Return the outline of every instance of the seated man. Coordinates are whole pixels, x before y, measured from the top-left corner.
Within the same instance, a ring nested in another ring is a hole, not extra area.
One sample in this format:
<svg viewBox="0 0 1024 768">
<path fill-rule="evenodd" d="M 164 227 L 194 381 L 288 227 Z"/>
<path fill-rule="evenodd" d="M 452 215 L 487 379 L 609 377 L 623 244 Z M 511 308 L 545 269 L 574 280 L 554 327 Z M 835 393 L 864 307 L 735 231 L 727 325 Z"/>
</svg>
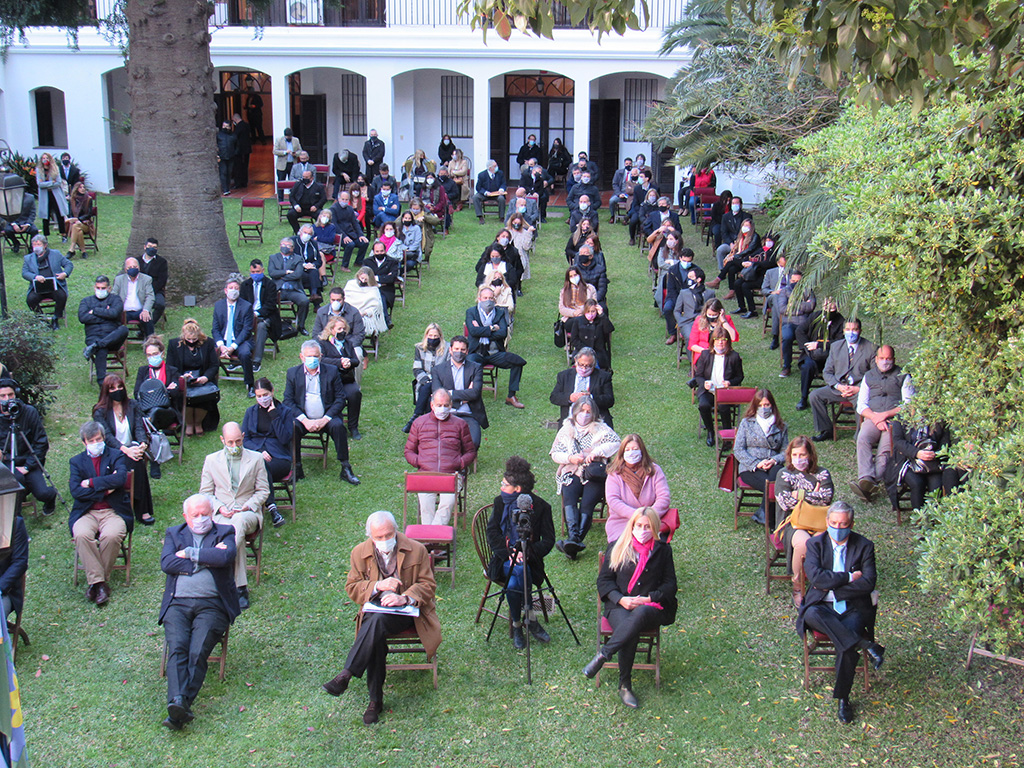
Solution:
<svg viewBox="0 0 1024 768">
<path fill-rule="evenodd" d="M 419 610 L 415 617 L 403 614 L 363 611 L 360 625 L 342 671 L 322 686 L 331 696 L 340 696 L 347 688 L 352 677 L 360 677 L 366 672 L 370 703 L 362 718 L 366 725 L 376 723 L 383 708 L 383 692 L 386 673 L 386 637 L 414 628 L 424 647 L 428 658 L 434 657 L 441 642 L 441 631 L 435 608 L 435 581 L 428 553 L 423 545 L 398 532 L 394 516 L 388 511 L 378 511 L 369 516 L 366 523 L 367 540 L 356 546 L 351 553 L 346 592 L 351 600 L 364 606 L 369 603 L 386 608 L 412 606 Z"/>
<path fill-rule="evenodd" d="M 589 174 L 594 184 L 597 184 L 599 177 L 599 168 L 596 162 L 590 160 L 586 151 L 579 151 L 578 158 L 577 167 L 581 168 L 581 172 Z"/>
<path fill-rule="evenodd" d="M 221 441 L 224 448 L 206 456 L 201 476 L 200 493 L 211 497 L 215 506 L 213 522 L 233 526 L 235 544 L 234 581 L 238 591 L 239 606 L 243 610 L 249 607 L 247 584 L 245 541 L 247 535 L 257 532 L 263 526 L 263 508 L 269 496 L 270 484 L 262 454 L 243 448 L 244 435 L 238 422 L 226 422 L 222 428 Z"/>
<path fill-rule="evenodd" d="M 374 225 L 379 229 L 386 223 L 395 221 L 401 213 L 401 206 L 398 195 L 392 191 L 396 188 L 388 181 L 382 184 L 380 191 L 374 196 L 372 204 Z"/>
<path fill-rule="evenodd" d="M 168 277 L 168 263 L 166 259 L 158 254 L 158 239 L 150 236 L 146 241 L 144 253 L 140 264 L 141 272 L 151 278 L 154 297 L 151 322 L 155 326 L 159 321 L 165 310 L 166 305 L 165 294 Z"/>
<path fill-rule="evenodd" d="M 298 233 L 299 227 L 299 217 L 310 217 L 315 219 L 326 203 L 327 198 L 324 186 L 315 180 L 313 171 L 309 169 L 302 172 L 301 179 L 289 192 L 290 207 L 286 216 L 288 221 L 292 227 L 293 233 Z M 294 173 L 298 163 L 291 172 Z"/>
<path fill-rule="evenodd" d="M 376 240 L 372 247 L 372 258 L 364 266 L 368 267 L 374 274 L 380 292 L 384 300 L 385 306 L 385 318 L 390 329 L 391 325 L 391 315 L 396 299 L 396 287 L 401 277 L 401 262 L 387 254 L 387 249 L 383 242 Z"/>
<path fill-rule="evenodd" d="M 780 253 L 777 257 L 775 266 L 766 270 L 761 285 L 761 292 L 765 299 L 765 312 L 770 310 L 772 319 L 772 341 L 769 348 L 774 350 L 779 348 L 781 322 L 780 318 L 784 312 L 788 297 L 783 294 L 783 290 L 790 280 L 789 273 L 786 267 L 788 259 L 784 253 Z"/>
<path fill-rule="evenodd" d="M 294 252 L 294 246 L 291 238 L 285 238 L 280 241 L 280 251 L 272 255 L 269 260 L 268 272 L 279 288 L 281 301 L 289 301 L 296 305 L 296 322 L 298 326 L 298 332 L 302 335 L 308 335 L 305 326 L 310 303 L 309 297 L 303 288 L 304 272 L 305 274 L 303 258 Z"/>
<path fill-rule="evenodd" d="M 279 340 L 281 331 L 281 325 L 278 304 L 278 288 L 274 280 L 265 274 L 263 262 L 258 258 L 250 261 L 250 277 L 241 284 L 240 293 L 241 301 L 251 304 L 255 323 L 255 337 L 252 354 L 252 369 L 254 373 L 260 371 L 267 340 Z"/>
<path fill-rule="evenodd" d="M 506 403 L 520 409 L 525 407 L 516 396 L 520 386 L 522 369 L 527 362 L 521 357 L 505 350 L 508 335 L 509 317 L 507 310 L 496 306 L 493 291 L 488 284 L 478 290 L 476 306 L 467 309 L 465 322 L 469 338 L 469 360 L 482 365 L 493 365 L 510 371 Z"/>
<path fill-rule="evenodd" d="M 528 165 L 530 160 L 538 162 L 542 159 L 543 151 L 537 143 L 535 134 L 530 134 L 527 138 L 527 140 L 519 149 L 516 159 L 517 166 L 521 168 Z"/>
<path fill-rule="evenodd" d="M 596 208 L 591 207 L 591 199 L 589 195 L 583 193 L 578 199 L 576 208 L 571 210 L 568 222 L 570 230 L 575 231 L 581 220 L 586 219 L 590 221 L 591 229 L 596 232 L 599 226 L 599 217 Z"/>
<path fill-rule="evenodd" d="M 526 188 L 521 186 L 516 189 L 512 203 L 512 212 L 509 216 L 509 221 L 516 214 L 520 215 L 529 225 L 530 230 L 534 231 L 540 220 L 540 214 L 538 205 L 538 201 L 528 195 Z M 508 220 L 505 225 L 508 226 Z"/>
<path fill-rule="evenodd" d="M 238 277 L 231 277 L 225 283 L 224 292 L 225 298 L 219 300 L 214 304 L 212 330 L 211 335 L 215 344 L 219 358 L 223 361 L 241 361 L 248 398 L 254 398 L 253 349 L 251 338 L 253 323 L 253 306 L 248 302 L 240 299 L 241 285 Z"/>
<path fill-rule="evenodd" d="M 5 376 L 0 379 L 0 452 L 3 464 L 9 468 L 13 465 L 16 479 L 25 489 L 18 494 L 17 506 L 19 510 L 27 494 L 31 493 L 43 506 L 42 515 L 47 516 L 54 514 L 57 490 L 49 484 L 44 473 L 44 468 L 49 445 L 42 418 L 37 409 L 17 398 L 19 388 L 15 379 Z M 12 427 L 14 431 L 13 452 L 12 456 Z"/>
<path fill-rule="evenodd" d="M 352 252 L 356 253 L 355 264 L 357 268 L 362 265 L 369 241 L 355 211 L 351 205 L 351 194 L 347 191 L 342 191 L 338 196 L 331 210 L 333 220 L 342 238 L 343 258 L 340 268 L 342 272 L 350 272 L 350 263 Z"/>
<path fill-rule="evenodd" d="M 666 196 L 657 197 L 657 209 L 649 214 L 642 230 L 648 235 L 666 226 L 678 233 L 682 231 L 678 215 L 670 209 L 670 199 Z M 713 288 L 718 286 L 711 285 Z"/>
<path fill-rule="evenodd" d="M 477 455 L 477 448 L 473 442 L 467 423 L 460 418 L 451 416 L 452 398 L 446 389 L 438 389 L 431 395 L 431 410 L 413 421 L 405 447 L 405 458 L 417 471 L 430 472 L 461 473 L 472 465 Z M 452 513 L 457 501 L 457 494 L 419 493 L 420 520 L 423 525 L 449 525 Z"/>
<path fill-rule="evenodd" d="M 874 546 L 871 540 L 851 531 L 854 521 L 854 509 L 848 504 L 839 500 L 830 506 L 826 517 L 828 531 L 812 538 L 808 541 L 804 569 L 808 588 L 795 624 L 799 635 L 813 629 L 826 634 L 836 647 L 836 679 L 832 697 L 838 700 L 838 719 L 846 725 L 853 721 L 853 711 L 849 698 L 861 651 L 865 650 L 877 671 L 884 662 L 884 648 L 873 641 L 876 610 L 872 596 L 876 586 L 876 575 Z"/>
<path fill-rule="evenodd" d="M 568 416 L 570 405 L 586 394 L 591 395 L 600 409 L 608 428 L 613 428 L 612 417 L 609 410 L 614 404 L 612 376 L 609 372 L 595 369 L 596 359 L 596 351 L 589 347 L 583 347 L 576 353 L 573 366 L 558 373 L 555 386 L 550 396 L 551 403 L 560 407 L 559 424 L 563 423 Z"/>
<path fill-rule="evenodd" d="M 823 309 L 813 313 L 805 331 L 797 330 L 796 344 L 800 351 L 798 362 L 801 380 L 801 397 L 795 410 L 803 410 L 807 408 L 813 379 L 822 372 L 832 343 L 843 339 L 845 319 L 839 312 L 834 298 L 828 297 L 824 303 Z"/>
<path fill-rule="evenodd" d="M 289 173 L 289 179 L 297 182 L 302 183 L 304 179 L 304 175 L 307 171 L 311 173 L 315 180 L 315 165 L 310 163 L 308 154 L 305 150 L 298 152 L 298 159 L 293 164 Z"/>
<path fill-rule="evenodd" d="M 815 432 L 812 440 L 819 442 L 833 439 L 833 427 L 827 406 L 832 403 L 854 403 L 858 394 L 862 378 L 870 367 L 876 351 L 875 345 L 861 338 L 861 321 L 853 317 L 844 324 L 845 343 L 832 344 L 823 372 L 825 385 L 813 391 L 810 396 Z"/>
<path fill-rule="evenodd" d="M 590 285 L 594 286 L 596 292 L 594 298 L 600 304 L 607 309 L 607 298 L 608 280 L 606 267 L 603 257 L 595 257 L 592 247 L 588 244 L 583 244 L 579 249 L 573 265 L 580 273 L 583 279 Z"/>
<path fill-rule="evenodd" d="M 21 580 L 27 571 L 29 552 L 29 539 L 24 519 L 20 514 L 13 518 L 8 547 L 0 548 L 0 591 L 5 618 L 13 613 L 20 616 L 23 608 L 24 596 Z"/>
<path fill-rule="evenodd" d="M 158 621 L 164 626 L 167 649 L 168 716 L 162 723 L 172 730 L 180 730 L 195 718 L 190 708 L 205 680 L 209 656 L 240 612 L 239 599 L 232 575 L 236 558 L 235 535 L 231 526 L 213 523 L 213 502 L 201 493 L 187 498 L 182 506 L 185 523 L 167 528 L 160 562 L 162 571 L 167 575 Z"/>
<path fill-rule="evenodd" d="M 715 291 L 704 286 L 705 272 L 693 263 L 692 249 L 683 249 L 679 266 L 680 274 L 684 279 L 684 284 L 677 296 L 673 311 L 674 318 L 676 323 L 676 331 L 680 342 L 684 348 L 688 348 L 690 332 L 695 321 L 707 301 L 715 297 Z"/>
<path fill-rule="evenodd" d="M 522 625 L 525 583 L 541 586 L 545 580 L 544 558 L 554 546 L 555 536 L 551 506 L 544 500 L 533 493 L 535 479 L 529 463 L 520 456 L 512 456 L 507 460 L 501 483 L 500 494 L 494 501 L 490 518 L 487 525 L 487 539 L 493 555 L 487 569 L 489 578 L 506 586 L 506 595 L 512 620 L 512 643 L 517 650 L 526 646 Z M 542 643 L 550 642 L 550 636 L 537 620 L 531 604 L 527 611 L 527 627 L 532 636 Z M 526 544 L 528 557 L 524 557 L 524 548 L 520 543 L 517 517 L 521 512 L 529 518 L 531 538 Z"/>
<path fill-rule="evenodd" d="M 36 311 L 43 299 L 51 299 L 55 301 L 53 328 L 57 329 L 59 319 L 63 317 L 68 295 L 67 277 L 74 271 L 73 263 L 57 250 L 49 247 L 46 236 L 37 234 L 31 240 L 32 251 L 23 257 L 22 276 L 29 284 L 26 302 L 29 310 Z"/>
<path fill-rule="evenodd" d="M 130 257 L 125 260 L 123 273 L 116 275 L 111 291 L 122 299 L 125 321 L 138 321 L 143 338 L 148 338 L 154 331 L 153 309 L 155 301 L 155 294 L 150 276 L 142 273 L 137 259 Z"/>
<path fill-rule="evenodd" d="M 541 223 L 546 223 L 547 207 L 553 180 L 549 172 L 543 166 L 535 165 L 530 168 L 530 176 L 522 178 L 520 183 L 527 195 L 537 195 L 538 211 Z"/>
<path fill-rule="evenodd" d="M 88 585 L 87 598 L 99 607 L 110 600 L 109 578 L 121 549 L 121 544 L 134 525 L 134 516 L 126 487 L 128 475 L 125 456 L 119 449 L 108 447 L 105 442 L 105 428 L 100 422 L 88 421 L 80 429 L 79 435 L 86 450 L 70 458 L 70 476 L 69 483 L 73 504 L 69 519 L 69 527 L 78 557 L 86 574 Z"/>
<path fill-rule="evenodd" d="M 438 183 L 444 191 L 448 199 L 456 210 L 461 210 L 463 204 L 461 200 L 461 189 L 459 185 L 450 175 L 447 165 L 442 165 L 438 170 Z"/>
<path fill-rule="evenodd" d="M 78 311 L 78 319 L 85 327 L 85 337 L 86 345 L 83 351 L 85 359 L 94 361 L 97 383 L 101 385 L 107 369 L 107 350 L 118 350 L 127 339 L 129 332 L 127 327 L 121 323 L 123 307 L 122 299 L 115 293 L 111 293 L 109 279 L 104 275 L 97 275 L 94 286 L 94 295 L 83 298 L 80 303 Z"/>
<path fill-rule="evenodd" d="M 627 207 L 631 201 L 632 191 L 629 187 L 631 177 L 633 177 L 633 159 L 628 157 L 623 160 L 623 167 L 616 170 L 613 176 L 612 185 L 612 195 L 609 202 L 611 213 L 610 223 L 615 223 L 616 212 L 622 207 Z"/>
<path fill-rule="evenodd" d="M 588 170 L 581 170 L 579 182 L 574 184 L 570 191 L 567 194 L 566 203 L 571 213 L 579 209 L 582 196 L 587 196 L 592 207 L 595 211 L 601 207 L 601 195 L 600 190 L 592 180 L 592 173 Z"/>
<path fill-rule="evenodd" d="M 497 161 L 489 159 L 485 170 L 478 174 L 473 201 L 474 210 L 481 225 L 485 223 L 482 206 L 485 199 L 493 199 L 497 201 L 500 220 L 505 221 L 506 197 L 506 183 L 504 175 L 498 168 Z"/>
<path fill-rule="evenodd" d="M 791 272 L 788 283 L 780 293 L 781 312 L 780 310 L 782 357 L 782 366 L 780 377 L 788 377 L 791 371 L 793 348 L 797 336 L 802 330 L 805 334 L 810 317 L 816 306 L 817 300 L 812 290 L 803 288 L 799 285 L 803 277 L 802 270 L 796 269 Z"/>
<path fill-rule="evenodd" d="M 371 178 L 367 177 L 370 183 L 370 190 L 373 196 L 379 195 L 384 185 L 387 184 L 391 190 L 397 194 L 398 184 L 394 176 L 390 174 L 389 167 L 385 162 L 379 166 L 379 172 Z M 369 167 L 366 173 L 370 173 Z"/>
<path fill-rule="evenodd" d="M 461 335 L 456 335 L 450 340 L 449 355 L 438 364 L 435 364 L 431 372 L 431 387 L 433 393 L 443 389 L 450 395 L 453 413 L 467 423 L 474 445 L 479 448 L 481 441 L 481 430 L 490 427 L 482 397 L 482 366 L 468 358 L 468 339 Z"/>
<path fill-rule="evenodd" d="M 904 374 L 899 366 L 895 365 L 894 349 L 887 344 L 877 349 L 873 365 L 865 372 L 858 393 L 855 407 L 862 420 L 856 436 L 856 449 L 858 469 L 858 482 L 850 484 L 851 489 L 858 498 L 870 502 L 878 486 L 884 484 L 887 464 L 892 455 L 893 449 L 890 427 L 890 418 L 900 413 L 902 407 L 913 395 L 913 386 L 909 375 Z M 877 449 L 873 458 L 872 449 Z"/>
<path fill-rule="evenodd" d="M 21 242 L 18 236 L 25 236 L 30 240 L 38 234 L 38 229 L 35 225 L 36 213 L 36 197 L 26 191 L 23 196 L 23 202 L 20 214 L 13 220 L 3 222 L 3 234 L 11 245 L 13 254 L 17 256 L 20 252 Z"/>
<path fill-rule="evenodd" d="M 358 485 L 360 481 L 353 471 L 349 459 L 348 434 L 341 414 L 345 406 L 345 395 L 338 368 L 321 361 L 322 352 L 319 343 L 310 340 L 303 343 L 300 350 L 300 365 L 288 369 L 286 376 L 286 388 L 283 402 L 299 414 L 295 420 L 296 440 L 300 440 L 306 433 L 326 431 L 334 442 L 337 458 L 341 466 L 340 478 L 353 485 Z M 303 476 L 301 460 L 296 469 L 298 479 Z"/>
</svg>

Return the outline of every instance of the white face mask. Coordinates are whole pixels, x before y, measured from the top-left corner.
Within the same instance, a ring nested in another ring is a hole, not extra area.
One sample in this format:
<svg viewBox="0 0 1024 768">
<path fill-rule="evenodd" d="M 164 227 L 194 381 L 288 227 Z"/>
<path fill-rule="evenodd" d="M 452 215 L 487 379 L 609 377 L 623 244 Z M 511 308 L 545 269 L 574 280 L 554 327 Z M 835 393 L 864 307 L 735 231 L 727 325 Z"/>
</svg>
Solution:
<svg viewBox="0 0 1024 768">
<path fill-rule="evenodd" d="M 196 534 L 203 535 L 209 532 L 213 526 L 212 516 L 208 515 L 201 515 L 193 518 L 188 524 L 191 531 Z"/>
<path fill-rule="evenodd" d="M 581 202 L 579 205 L 580 210 L 582 211 L 586 211 L 589 209 L 590 205 L 589 203 L 585 203 Z"/>
<path fill-rule="evenodd" d="M 574 275 L 569 278 L 571 284 L 575 286 L 576 285 L 578 285 L 580 281 L 580 277 L 578 275 Z"/>
<path fill-rule="evenodd" d="M 391 553 L 395 548 L 397 541 L 397 536 L 392 537 L 382 541 L 374 540 L 374 545 L 379 552 L 386 555 Z"/>
<path fill-rule="evenodd" d="M 236 301 L 239 297 L 240 293 L 239 289 L 227 289 L 225 292 L 227 299 L 231 301 Z"/>
<path fill-rule="evenodd" d="M 451 410 L 450 406 L 433 406 L 433 412 L 436 418 L 441 421 L 447 420 L 450 416 Z"/>
<path fill-rule="evenodd" d="M 310 241 L 311 237 L 312 236 L 307 233 L 301 233 L 300 235 L 300 239 L 302 243 L 307 243 Z"/>
<path fill-rule="evenodd" d="M 624 451 L 623 457 L 626 462 L 631 465 L 638 464 L 642 459 L 642 452 L 638 449 L 632 449 Z"/>
<path fill-rule="evenodd" d="M 96 298 L 102 300 L 106 299 L 109 295 L 109 289 L 95 289 L 94 293 L 95 293 Z"/>
<path fill-rule="evenodd" d="M 105 444 L 102 440 L 89 443 L 86 444 L 86 450 L 89 456 L 93 458 L 97 458 L 103 454 L 105 448 Z"/>
<path fill-rule="evenodd" d="M 338 312 L 342 309 L 343 302 L 339 300 L 333 300 L 330 302 L 331 310 L 334 312 Z"/>
<path fill-rule="evenodd" d="M 508 238 L 506 237 L 502 237 L 498 239 L 499 246 L 500 245 L 505 247 L 508 243 Z"/>
<path fill-rule="evenodd" d="M 635 540 L 641 544 L 645 544 L 651 540 L 653 536 L 653 534 L 651 530 L 647 528 L 641 528 L 638 526 L 634 526 L 632 533 Z"/>
</svg>

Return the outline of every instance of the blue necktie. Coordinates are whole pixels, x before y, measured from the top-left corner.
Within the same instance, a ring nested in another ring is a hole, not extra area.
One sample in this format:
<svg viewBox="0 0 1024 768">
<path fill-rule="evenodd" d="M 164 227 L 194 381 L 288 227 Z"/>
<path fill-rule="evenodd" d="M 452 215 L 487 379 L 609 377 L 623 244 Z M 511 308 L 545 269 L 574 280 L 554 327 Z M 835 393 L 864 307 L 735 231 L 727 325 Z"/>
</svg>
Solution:
<svg viewBox="0 0 1024 768">
<path fill-rule="evenodd" d="M 832 571 L 846 573 L 846 544 L 835 547 L 833 555 L 833 566 Z M 834 609 L 840 615 L 844 613 L 846 609 L 846 600 L 834 600 Z"/>
</svg>

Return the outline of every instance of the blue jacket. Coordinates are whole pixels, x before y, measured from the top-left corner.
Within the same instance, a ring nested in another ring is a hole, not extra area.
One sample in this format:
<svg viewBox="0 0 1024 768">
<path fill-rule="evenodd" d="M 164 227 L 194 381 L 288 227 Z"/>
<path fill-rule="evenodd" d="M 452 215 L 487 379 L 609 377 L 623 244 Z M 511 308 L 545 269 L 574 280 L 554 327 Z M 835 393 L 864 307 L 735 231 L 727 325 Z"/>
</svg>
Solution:
<svg viewBox="0 0 1024 768">
<path fill-rule="evenodd" d="M 44 274 L 39 265 L 39 259 L 33 251 L 25 255 L 23 260 L 22 277 L 29 282 L 28 293 L 34 292 L 36 285 L 35 278 L 39 275 Z M 57 250 L 50 248 L 47 254 L 51 272 L 50 276 L 54 277 L 63 272 L 67 277 L 73 272 L 74 264 Z M 58 288 L 66 294 L 68 293 L 66 278 L 57 282 Z"/>
<path fill-rule="evenodd" d="M 199 554 L 199 563 L 210 569 L 215 581 L 223 608 L 231 623 L 240 613 L 238 592 L 234 580 L 234 565 L 236 550 L 233 526 L 215 523 L 212 529 L 203 539 Z M 191 559 L 177 557 L 176 552 L 194 545 L 192 535 L 186 523 L 167 528 L 160 562 L 162 570 L 167 576 L 158 622 L 162 624 L 167 610 L 173 598 L 177 577 L 181 575 L 191 575 L 195 567 Z M 226 546 L 222 549 L 215 546 L 222 543 Z"/>
<path fill-rule="evenodd" d="M 253 324 L 253 308 L 252 304 L 240 298 L 236 302 L 234 317 L 234 343 L 236 348 L 248 340 L 252 332 Z M 228 308 L 226 299 L 220 299 L 215 303 L 213 311 L 212 335 L 215 345 L 226 342 Z"/>
<path fill-rule="evenodd" d="M 72 511 L 69 516 L 69 530 L 73 530 L 74 524 L 89 511 L 93 504 L 104 499 L 125 522 L 129 533 L 134 528 L 134 517 L 126 487 L 127 477 L 127 468 L 125 456 L 120 450 L 107 446 L 100 458 L 100 474 L 96 473 L 92 458 L 84 451 L 72 457 L 69 462 L 70 468 L 69 488 L 73 499 Z M 91 487 L 81 487 L 82 480 L 92 480 Z"/>
<path fill-rule="evenodd" d="M 486 169 L 478 174 L 476 186 L 476 192 L 481 194 L 485 192 L 495 192 L 506 189 L 506 182 L 504 174 L 500 169 L 495 171 L 493 179 Z"/>
<path fill-rule="evenodd" d="M 401 212 L 401 206 L 399 202 L 398 195 L 393 192 L 386 198 L 379 192 L 373 199 L 374 222 L 393 221 L 398 218 Z"/>
<path fill-rule="evenodd" d="M 271 430 L 265 434 L 258 431 L 259 405 L 252 405 L 245 411 L 241 427 L 244 434 L 244 448 L 260 452 L 265 451 L 276 459 L 290 459 L 294 431 L 294 421 L 300 413 L 290 406 L 275 400 L 274 403 L 277 416 L 271 423 Z"/>
</svg>

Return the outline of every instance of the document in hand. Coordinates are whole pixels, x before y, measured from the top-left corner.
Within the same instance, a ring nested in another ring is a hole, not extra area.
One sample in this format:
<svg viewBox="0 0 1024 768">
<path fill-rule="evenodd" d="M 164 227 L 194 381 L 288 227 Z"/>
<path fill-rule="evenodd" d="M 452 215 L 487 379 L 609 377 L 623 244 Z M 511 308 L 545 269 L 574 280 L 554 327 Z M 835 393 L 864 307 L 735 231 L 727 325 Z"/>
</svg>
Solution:
<svg viewBox="0 0 1024 768">
<path fill-rule="evenodd" d="M 418 617 L 420 613 L 418 606 L 409 605 L 390 607 L 383 606 L 377 603 L 372 602 L 368 602 L 363 605 L 362 609 L 364 613 L 383 613 L 413 617 Z"/>
</svg>

